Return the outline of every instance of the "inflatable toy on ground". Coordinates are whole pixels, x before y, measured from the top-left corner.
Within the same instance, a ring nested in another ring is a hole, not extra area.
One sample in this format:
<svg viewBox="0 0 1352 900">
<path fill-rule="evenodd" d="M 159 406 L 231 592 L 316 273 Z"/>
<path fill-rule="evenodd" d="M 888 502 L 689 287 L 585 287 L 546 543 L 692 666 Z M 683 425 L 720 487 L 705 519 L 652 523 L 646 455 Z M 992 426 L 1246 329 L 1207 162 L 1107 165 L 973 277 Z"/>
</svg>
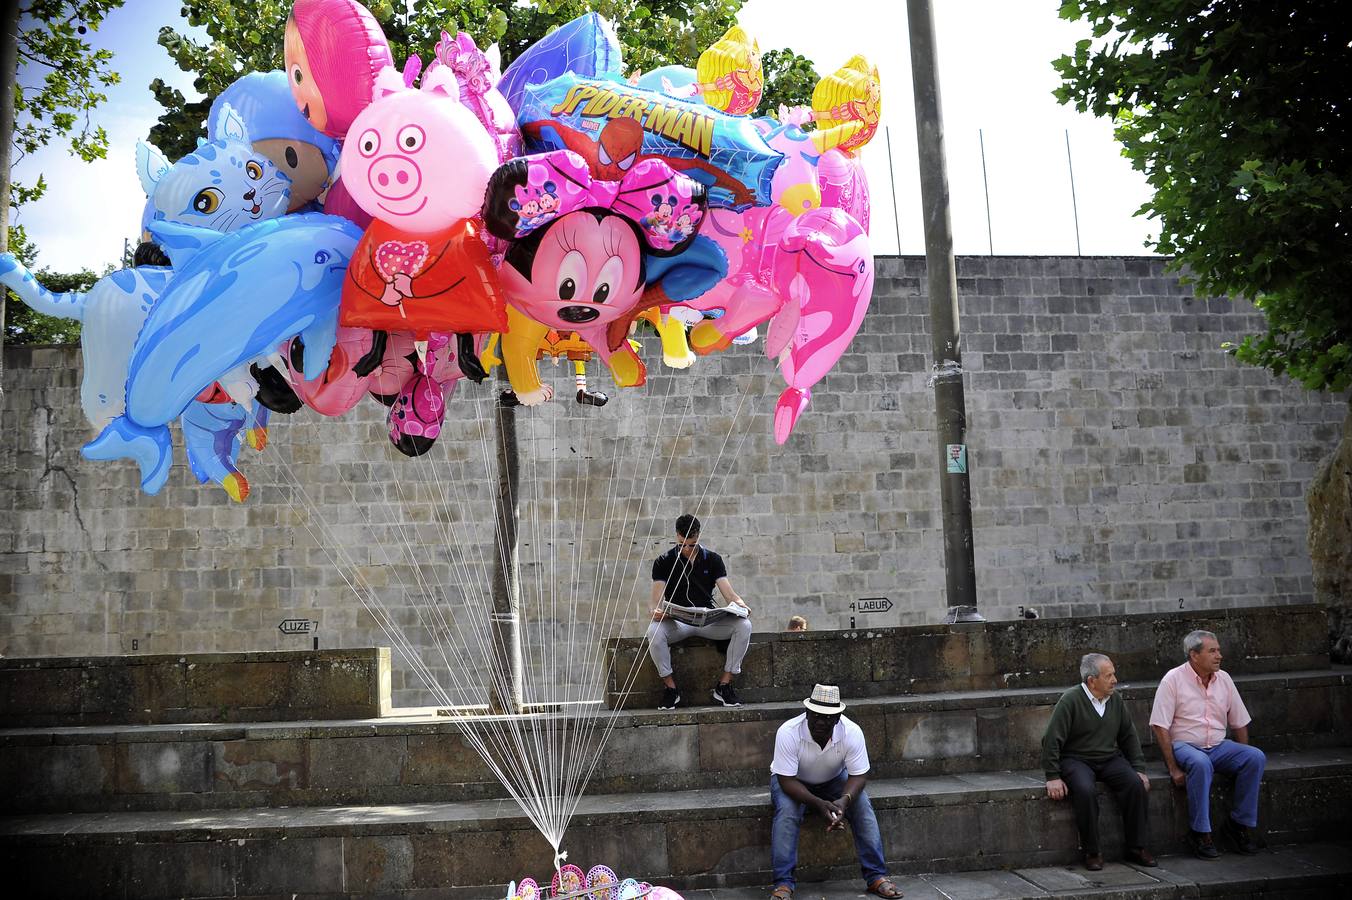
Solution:
<svg viewBox="0 0 1352 900">
<path fill-rule="evenodd" d="M 164 485 L 173 456 L 168 425 L 204 390 L 218 380 L 236 402 L 251 403 L 250 364 L 268 358 L 284 341 L 301 334 L 307 348 L 305 376 L 315 379 L 324 371 L 336 338 L 338 301 L 347 264 L 359 238 L 354 226 L 339 218 L 317 214 L 301 214 L 256 224 L 230 235 L 169 223 L 151 223 L 152 233 L 174 262 L 173 277 L 150 312 L 133 348 L 126 385 L 126 409 L 82 450 L 89 459 L 131 458 L 140 465 L 143 489 L 154 495 Z"/>
<path fill-rule="evenodd" d="M 723 113 L 695 100 L 684 100 L 612 80 L 588 79 L 566 73 L 545 84 L 528 86 L 516 120 L 528 151 L 571 150 L 587 161 L 594 177 L 616 181 L 636 164 L 653 157 L 706 186 L 711 206 L 741 209 L 770 202 L 770 186 L 782 156 L 766 145 L 757 127 L 748 119 Z"/>
<path fill-rule="evenodd" d="M 697 297 L 725 273 L 722 254 L 711 246 L 689 255 L 706 212 L 704 188 L 656 160 L 642 160 L 619 181 L 594 180 L 584 159 L 566 150 L 511 160 L 494 174 L 485 199 L 485 223 L 494 235 L 511 243 L 502 266 L 503 286 L 508 298 L 510 328 L 502 340 L 502 354 L 514 392 L 523 404 L 534 405 L 549 400 L 553 390 L 540 383 L 535 365 L 538 347 L 549 330 L 574 331 L 608 364 L 618 386 L 632 386 L 644 383 L 644 366 L 626 342 L 629 323 L 641 310 L 658 302 L 646 295 L 655 287 L 661 297 Z"/>
<path fill-rule="evenodd" d="M 421 341 L 434 332 L 461 333 L 460 362 L 475 379 L 483 376 L 473 352 L 472 333 L 502 331 L 507 325 L 504 304 L 488 250 L 472 219 L 478 214 L 488 180 L 496 164 L 497 148 L 475 116 L 458 101 L 459 88 L 448 66 L 430 69 L 420 90 L 406 88 L 393 68 L 384 72 L 376 100 L 358 116 L 340 159 L 345 182 L 354 200 L 375 219 L 364 234 L 343 292 L 342 324 L 382 330 L 414 332 Z"/>
</svg>

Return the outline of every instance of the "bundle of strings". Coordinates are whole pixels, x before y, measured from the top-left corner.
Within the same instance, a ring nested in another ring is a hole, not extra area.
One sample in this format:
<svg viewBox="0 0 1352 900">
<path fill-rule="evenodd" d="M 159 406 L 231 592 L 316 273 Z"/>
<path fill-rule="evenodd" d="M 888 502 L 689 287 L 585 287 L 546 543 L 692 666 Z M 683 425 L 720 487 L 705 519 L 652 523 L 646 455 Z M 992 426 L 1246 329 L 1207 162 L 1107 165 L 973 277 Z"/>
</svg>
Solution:
<svg viewBox="0 0 1352 900">
<path fill-rule="evenodd" d="M 761 395 L 763 385 L 741 384 L 717 398 L 695 398 L 709 380 L 681 372 L 656 374 L 645 388 L 621 392 L 603 410 L 557 401 L 539 408 L 506 410 L 497 403 L 498 385 L 463 385 L 449 401 L 447 421 L 435 446 L 424 456 L 408 460 L 395 454 L 377 425 L 359 426 L 375 404 L 359 407 L 343 420 L 309 419 L 285 424 L 290 433 L 274 442 L 277 477 L 274 489 L 290 496 L 294 524 L 302 526 L 402 659 L 404 667 L 444 717 L 448 715 L 554 851 L 557 869 L 566 830 L 598 765 L 617 718 L 605 709 L 606 690 L 627 696 L 647 656 L 642 647 L 626 670 L 610 673 L 607 644 L 614 636 L 647 634 L 648 572 L 655 545 L 666 545 L 679 513 L 709 517 L 753 430 L 766 440 L 765 422 L 748 412 L 747 397 Z M 517 480 L 502 470 L 502 441 L 515 429 L 520 463 Z M 513 683 L 513 649 L 502 644 L 512 625 L 520 637 L 520 680 Z M 339 432 L 362 437 L 346 444 L 334 440 Z M 515 616 L 503 600 L 516 592 Z M 761 381 L 761 375 L 719 381 Z"/>
</svg>

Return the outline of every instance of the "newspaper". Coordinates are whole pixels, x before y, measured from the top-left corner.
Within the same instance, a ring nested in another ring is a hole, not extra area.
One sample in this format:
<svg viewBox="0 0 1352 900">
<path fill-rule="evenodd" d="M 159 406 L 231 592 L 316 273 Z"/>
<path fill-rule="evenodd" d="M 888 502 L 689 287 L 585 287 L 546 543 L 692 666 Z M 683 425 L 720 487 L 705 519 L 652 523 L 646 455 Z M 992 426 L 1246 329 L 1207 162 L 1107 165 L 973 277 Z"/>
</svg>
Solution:
<svg viewBox="0 0 1352 900">
<path fill-rule="evenodd" d="M 658 608 L 664 615 L 693 626 L 698 627 L 717 623 L 730 616 L 745 618 L 749 617 L 749 612 L 745 607 L 735 604 L 717 608 L 690 607 L 676 604 L 663 600 Z"/>
</svg>

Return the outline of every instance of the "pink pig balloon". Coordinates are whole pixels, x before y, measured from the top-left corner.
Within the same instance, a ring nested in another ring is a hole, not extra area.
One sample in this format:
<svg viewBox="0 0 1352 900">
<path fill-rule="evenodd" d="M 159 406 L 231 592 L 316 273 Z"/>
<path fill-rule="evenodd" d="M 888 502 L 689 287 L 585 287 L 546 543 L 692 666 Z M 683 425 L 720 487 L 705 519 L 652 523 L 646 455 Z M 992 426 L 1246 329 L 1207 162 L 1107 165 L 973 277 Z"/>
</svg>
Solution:
<svg viewBox="0 0 1352 900">
<path fill-rule="evenodd" d="M 401 75 L 390 67 L 378 79 L 375 99 L 354 121 L 340 159 L 342 182 L 352 200 L 373 218 L 355 251 L 344 286 L 340 310 L 340 324 L 386 330 L 411 330 L 422 340 L 433 332 L 475 333 L 506 329 L 505 306 L 488 249 L 472 219 L 479 213 L 487 183 L 497 163 L 497 146 L 475 115 L 459 102 L 459 89 L 451 69 L 443 64 L 428 71 L 419 90 L 405 87 Z"/>
<path fill-rule="evenodd" d="M 459 88 L 449 67 L 439 66 L 428 71 L 420 91 L 405 87 L 397 70 L 385 69 L 378 81 L 375 101 L 358 115 L 351 127 L 339 161 L 348 194 L 366 213 L 410 233 L 432 233 L 477 215 L 483 202 L 485 188 L 497 164 L 497 147 L 473 113 L 459 102 Z"/>
</svg>

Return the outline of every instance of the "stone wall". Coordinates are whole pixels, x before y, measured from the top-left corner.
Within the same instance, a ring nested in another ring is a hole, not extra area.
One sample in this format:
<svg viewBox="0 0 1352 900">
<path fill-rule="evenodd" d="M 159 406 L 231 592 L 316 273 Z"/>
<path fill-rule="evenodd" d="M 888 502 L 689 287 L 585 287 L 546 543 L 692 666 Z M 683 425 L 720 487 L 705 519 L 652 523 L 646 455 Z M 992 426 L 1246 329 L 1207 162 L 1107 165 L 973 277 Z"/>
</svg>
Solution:
<svg viewBox="0 0 1352 900">
<path fill-rule="evenodd" d="M 341 419 L 276 416 L 266 451 L 240 460 L 254 493 L 240 506 L 214 486 L 196 486 L 181 461 L 160 496 L 142 496 L 131 464 L 86 463 L 77 450 L 89 436 L 79 413 L 77 350 L 11 348 L 6 350 L 0 472 L 0 563 L 0 652 L 8 656 L 204 652 L 394 645 L 395 705 L 433 702 L 410 659 L 420 660 L 453 699 L 480 699 L 484 601 L 491 575 L 493 412 L 488 386 L 462 385 L 450 403 L 451 419 L 432 452 L 417 461 L 399 457 L 384 438 L 383 408 L 370 401 Z M 1308 602 L 1313 592 L 1302 494 L 1319 459 L 1333 449 L 1347 408 L 1345 398 L 1314 394 L 1233 361 L 1219 346 L 1261 326 L 1248 305 L 1196 299 L 1153 258 L 999 258 L 959 259 L 979 603 L 990 618 L 1013 618 L 1029 605 L 1052 617 Z M 934 623 L 944 614 L 942 547 L 923 259 L 880 257 L 873 309 L 851 351 L 819 387 L 794 436 L 781 448 L 770 437 L 770 415 L 782 383 L 757 346 L 734 348 L 673 376 L 660 365 L 655 336 L 641 337 L 653 375 L 643 389 L 617 393 L 602 410 L 572 404 L 572 373 L 544 365 L 563 402 L 516 414 L 521 436 L 521 556 L 527 656 L 541 700 L 600 685 L 598 635 L 639 632 L 651 558 L 670 545 L 671 521 L 687 509 L 704 518 L 706 542 L 728 557 L 734 585 L 754 607 L 758 630 L 776 630 L 795 612 L 819 629 Z M 864 598 L 887 598 L 890 610 L 864 613 L 851 605 Z M 302 618 L 310 627 L 283 634 L 280 623 Z"/>
</svg>

